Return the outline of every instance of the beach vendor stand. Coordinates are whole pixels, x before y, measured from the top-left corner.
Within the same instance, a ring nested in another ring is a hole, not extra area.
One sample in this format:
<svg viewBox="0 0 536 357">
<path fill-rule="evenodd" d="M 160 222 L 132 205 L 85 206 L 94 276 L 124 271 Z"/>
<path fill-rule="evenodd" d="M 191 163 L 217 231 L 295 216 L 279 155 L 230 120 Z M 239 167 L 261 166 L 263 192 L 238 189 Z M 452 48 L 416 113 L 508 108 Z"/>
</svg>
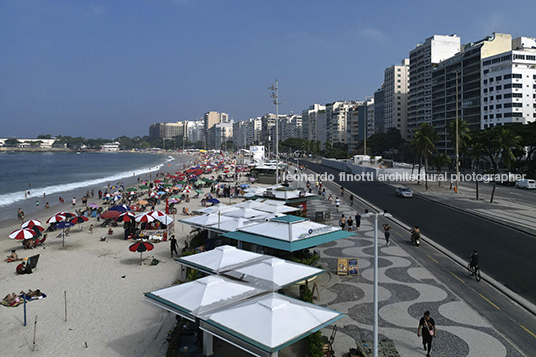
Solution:
<svg viewBox="0 0 536 357">
<path fill-rule="evenodd" d="M 157 211 L 146 213 L 146 215 L 152 215 L 155 220 L 148 222 L 139 222 L 138 226 L 140 227 L 138 238 L 155 242 L 167 241 L 169 237 L 174 234 L 175 228 L 175 224 L 173 219 L 167 215 L 161 212 Z"/>
</svg>

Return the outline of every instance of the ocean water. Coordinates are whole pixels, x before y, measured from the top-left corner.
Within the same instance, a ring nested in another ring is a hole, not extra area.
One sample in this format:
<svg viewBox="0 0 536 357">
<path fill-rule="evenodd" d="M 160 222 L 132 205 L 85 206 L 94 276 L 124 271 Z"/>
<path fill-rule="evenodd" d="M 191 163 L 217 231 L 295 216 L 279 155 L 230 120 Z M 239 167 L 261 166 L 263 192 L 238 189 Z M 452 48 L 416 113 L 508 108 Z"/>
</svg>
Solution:
<svg viewBox="0 0 536 357">
<path fill-rule="evenodd" d="M 96 197 L 99 189 L 105 190 L 110 182 L 111 186 L 121 181 L 126 185 L 137 183 L 137 177 L 148 178 L 151 173 L 161 169 L 173 162 L 175 166 L 180 166 L 190 160 L 181 157 L 177 160 L 170 156 L 164 154 L 107 152 L 59 153 L 46 152 L 42 153 L 0 153 L 0 220 L 16 218 L 16 211 L 20 206 L 28 216 L 27 211 L 35 210 L 37 200 L 42 210 L 47 201 L 52 206 L 59 204 L 59 196 L 63 197 L 67 204 L 75 196 L 80 203 L 83 194 L 88 190 L 95 190 Z"/>
</svg>

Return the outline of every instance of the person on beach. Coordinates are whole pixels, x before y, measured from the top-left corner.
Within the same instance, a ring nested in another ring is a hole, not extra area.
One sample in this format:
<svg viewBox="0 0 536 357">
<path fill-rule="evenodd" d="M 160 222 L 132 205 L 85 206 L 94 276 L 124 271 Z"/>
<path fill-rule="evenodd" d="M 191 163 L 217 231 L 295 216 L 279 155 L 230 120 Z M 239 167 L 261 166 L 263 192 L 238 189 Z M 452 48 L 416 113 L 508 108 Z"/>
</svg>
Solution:
<svg viewBox="0 0 536 357">
<path fill-rule="evenodd" d="M 92 234 L 93 232 L 94 227 L 92 223 L 89 228 L 89 233 Z"/>
<path fill-rule="evenodd" d="M 37 199 L 36 204 L 36 208 L 39 209 L 39 202 Z"/>
<path fill-rule="evenodd" d="M 389 230 L 392 229 L 391 225 L 387 224 L 383 224 L 384 231 L 386 243 L 386 246 L 389 246 L 390 242 L 389 240 L 390 236 L 390 234 Z"/>
<path fill-rule="evenodd" d="M 173 236 L 172 234 L 170 241 L 171 258 L 175 257 L 174 256 L 174 252 L 178 257 L 179 255 L 179 254 L 177 250 L 178 246 L 177 241 L 174 234 Z"/>
<path fill-rule="evenodd" d="M 49 209 L 47 208 L 50 208 L 48 201 L 47 203 L 46 201 L 45 208 Z"/>
<path fill-rule="evenodd" d="M 91 193 L 91 198 L 95 197 L 94 196 L 94 191 L 92 188 Z"/>
<path fill-rule="evenodd" d="M 17 212 L 17 216 L 19 220 L 23 221 L 24 219 L 24 213 L 21 209 L 20 207 Z"/>
<path fill-rule="evenodd" d="M 60 195 L 59 200 L 60 204 L 63 204 L 64 202 L 64 200 Z"/>
<path fill-rule="evenodd" d="M 359 213 L 357 212 L 355 216 L 355 221 L 356 231 L 359 232 L 361 221 L 361 217 Z"/>
<path fill-rule="evenodd" d="M 73 197 L 72 202 L 72 203 L 73 208 L 76 204 L 76 199 L 77 198 Z"/>
<path fill-rule="evenodd" d="M 13 292 L 11 295 L 9 294 L 6 295 L 3 300 L 10 306 L 13 306 L 20 302 L 22 300 Z"/>
<path fill-rule="evenodd" d="M 32 271 L 29 265 L 25 264 L 25 262 L 23 262 L 19 264 L 16 269 L 16 273 L 20 275 L 25 274 L 31 274 L 32 272 Z"/>
<path fill-rule="evenodd" d="M 4 260 L 6 261 L 4 262 L 12 262 L 18 260 L 18 256 L 15 250 L 12 250 L 10 255 L 6 257 L 8 258 Z"/>
</svg>

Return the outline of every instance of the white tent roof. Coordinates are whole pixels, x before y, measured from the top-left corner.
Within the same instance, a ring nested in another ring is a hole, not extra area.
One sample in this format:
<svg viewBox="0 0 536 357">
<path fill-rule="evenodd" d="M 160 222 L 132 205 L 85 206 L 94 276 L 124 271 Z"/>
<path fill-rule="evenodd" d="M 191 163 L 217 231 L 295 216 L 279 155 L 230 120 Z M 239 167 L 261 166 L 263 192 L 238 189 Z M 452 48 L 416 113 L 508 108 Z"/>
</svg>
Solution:
<svg viewBox="0 0 536 357">
<path fill-rule="evenodd" d="M 210 272 L 216 273 L 231 270 L 245 263 L 251 262 L 252 263 L 258 260 L 264 259 L 264 255 L 238 249 L 232 246 L 224 245 L 209 251 L 192 255 L 177 259 L 178 262 Z"/>
<path fill-rule="evenodd" d="M 258 210 L 257 209 L 247 208 L 237 208 L 239 209 L 223 213 L 223 215 L 230 217 L 243 218 L 263 217 L 267 215 L 267 212 Z"/>
<path fill-rule="evenodd" d="M 246 201 L 234 204 L 232 207 L 248 208 L 253 209 L 258 209 L 258 208 L 266 206 L 264 203 L 250 200 L 248 201 Z"/>
<path fill-rule="evenodd" d="M 173 219 L 167 215 L 163 215 L 165 216 L 155 216 L 155 220 L 159 221 L 164 224 L 167 225 L 168 225 L 173 222 Z"/>
<path fill-rule="evenodd" d="M 246 281 L 254 285 L 271 290 L 278 290 L 283 287 L 308 279 L 323 272 L 323 270 L 305 265 L 277 258 L 268 258 L 252 265 L 236 269 L 225 274 L 241 280 Z"/>
<path fill-rule="evenodd" d="M 301 338 L 305 334 L 322 328 L 340 318 L 342 314 L 331 310 L 274 293 L 270 293 L 249 299 L 228 307 L 224 310 L 211 313 L 207 321 L 210 324 L 215 323 L 221 326 L 244 339 L 254 341 L 263 346 L 263 349 L 277 350 L 287 343 L 291 343 Z"/>
<path fill-rule="evenodd" d="M 193 316 L 197 317 L 210 311 L 228 304 L 232 301 L 235 302 L 264 292 L 248 284 L 234 281 L 217 275 L 211 275 L 194 281 L 151 292 L 151 300 L 165 300 L 166 305 L 174 308 L 179 311 L 183 311 Z"/>
<path fill-rule="evenodd" d="M 196 213 L 202 213 L 200 214 L 207 213 L 218 213 L 218 212 L 222 213 L 232 211 L 238 209 L 239 209 L 239 207 L 235 207 L 235 205 L 231 205 L 231 206 L 220 203 L 216 205 L 204 208 L 197 210 L 193 211 Z"/>
<path fill-rule="evenodd" d="M 205 228 L 207 226 L 220 223 L 220 224 L 226 221 L 234 219 L 220 214 L 206 214 L 201 216 L 196 216 L 184 219 L 179 220 L 179 222 L 197 227 Z"/>
<path fill-rule="evenodd" d="M 248 225 L 257 224 L 261 222 L 258 220 L 251 220 L 244 218 L 236 218 L 231 220 L 227 220 L 219 224 L 217 223 L 206 227 L 206 229 L 213 231 L 231 232 L 243 227 L 250 226 Z"/>
<path fill-rule="evenodd" d="M 287 217 L 294 217 L 292 216 L 284 216 L 279 218 L 271 219 L 270 221 L 251 226 L 240 228 L 239 231 L 267 237 L 291 242 L 324 234 L 341 230 L 341 228 L 322 224 L 310 221 L 311 220 L 301 220 L 293 222 L 275 221 L 284 219 Z"/>
<path fill-rule="evenodd" d="M 259 210 L 266 212 L 275 213 L 286 213 L 298 211 L 300 210 L 299 208 L 283 205 L 265 205 L 264 207 L 260 207 L 256 209 Z"/>
</svg>

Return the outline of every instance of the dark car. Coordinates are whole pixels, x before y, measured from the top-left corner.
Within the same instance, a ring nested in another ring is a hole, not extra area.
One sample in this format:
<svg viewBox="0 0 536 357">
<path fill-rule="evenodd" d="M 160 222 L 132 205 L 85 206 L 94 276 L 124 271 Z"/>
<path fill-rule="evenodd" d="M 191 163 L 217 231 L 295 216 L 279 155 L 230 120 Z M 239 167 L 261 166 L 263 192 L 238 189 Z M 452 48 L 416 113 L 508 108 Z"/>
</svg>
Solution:
<svg viewBox="0 0 536 357">
<path fill-rule="evenodd" d="M 400 187 L 396 188 L 396 195 L 401 197 L 408 198 L 412 198 L 413 194 L 412 192 L 409 188 L 405 187 Z"/>
</svg>

